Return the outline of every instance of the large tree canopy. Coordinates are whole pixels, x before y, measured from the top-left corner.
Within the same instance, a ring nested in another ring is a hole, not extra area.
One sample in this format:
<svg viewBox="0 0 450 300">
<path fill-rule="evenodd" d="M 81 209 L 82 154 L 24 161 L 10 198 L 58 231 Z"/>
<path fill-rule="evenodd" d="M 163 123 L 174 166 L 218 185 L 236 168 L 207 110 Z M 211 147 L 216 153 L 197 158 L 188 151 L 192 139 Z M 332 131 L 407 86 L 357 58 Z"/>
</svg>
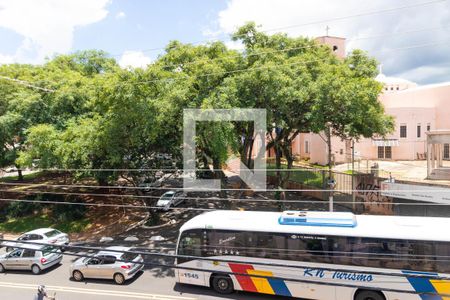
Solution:
<svg viewBox="0 0 450 300">
<path fill-rule="evenodd" d="M 282 156 L 286 158 L 290 169 L 293 161 L 291 146 L 293 139 L 302 132 L 330 133 L 344 139 L 384 135 L 392 130 L 393 120 L 387 116 L 377 99 L 381 88 L 374 78 L 377 73 L 375 60 L 360 51 L 353 52 L 345 59 L 338 59 L 329 47 L 307 38 L 291 38 L 284 34 L 267 35 L 259 31 L 252 22 L 236 30 L 233 39 L 243 45 L 244 51 L 229 50 L 221 41 L 199 46 L 174 41 L 168 44 L 165 51 L 145 69 L 120 69 L 114 59 L 101 51 L 85 51 L 56 57 L 41 66 L 11 64 L 0 66 L 0 75 L 27 81 L 55 92 L 50 92 L 0 79 L 0 162 L 3 166 L 13 164 L 19 167 L 34 164 L 44 168 L 107 169 L 126 169 L 159 168 L 158 162 L 154 158 L 157 153 L 167 153 L 180 159 L 182 142 L 183 108 L 262 108 L 267 110 L 267 133 L 268 147 L 274 147 L 279 169 Z M 197 125 L 197 154 L 200 164 L 207 168 L 211 165 L 219 170 L 230 156 L 236 153 L 247 166 L 252 167 L 253 127 L 252 122 L 210 122 Z M 104 183 L 115 176 L 111 173 L 95 174 Z M 124 174 L 136 184 L 142 179 L 135 173 Z M 286 178 L 279 175 L 279 185 L 283 185 Z M 222 172 L 216 172 L 216 176 L 223 178 Z"/>
</svg>

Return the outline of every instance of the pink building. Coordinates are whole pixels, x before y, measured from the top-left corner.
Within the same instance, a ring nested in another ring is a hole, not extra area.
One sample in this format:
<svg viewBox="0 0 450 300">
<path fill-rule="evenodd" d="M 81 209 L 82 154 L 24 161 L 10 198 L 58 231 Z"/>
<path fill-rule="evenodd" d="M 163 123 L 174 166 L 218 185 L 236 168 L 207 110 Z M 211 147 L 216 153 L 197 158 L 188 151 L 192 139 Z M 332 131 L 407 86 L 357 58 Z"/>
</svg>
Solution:
<svg viewBox="0 0 450 300">
<path fill-rule="evenodd" d="M 378 138 L 362 139 L 355 144 L 355 157 L 363 159 L 410 160 L 425 160 L 427 151 L 426 138 L 426 132 L 432 130 L 450 130 L 450 82 L 420 86 L 405 79 L 390 77 L 381 74 L 375 79 L 384 84 L 384 92 L 378 97 L 384 106 L 387 114 L 392 115 L 395 119 L 395 132 L 383 139 Z M 292 147 L 293 153 L 304 159 L 309 159 L 311 163 L 316 163 L 324 165 L 328 163 L 327 152 L 327 146 L 323 139 L 317 134 L 309 133 L 302 133 L 294 141 Z M 351 141 L 343 141 L 336 137 L 332 141 L 333 159 L 335 163 L 341 163 L 351 161 Z M 342 57 L 345 52 L 345 39 L 331 37 L 323 37 L 316 40 L 328 44 L 333 48 L 337 55 Z M 450 159 L 449 144 L 445 144 L 443 150 L 443 159 Z"/>
</svg>

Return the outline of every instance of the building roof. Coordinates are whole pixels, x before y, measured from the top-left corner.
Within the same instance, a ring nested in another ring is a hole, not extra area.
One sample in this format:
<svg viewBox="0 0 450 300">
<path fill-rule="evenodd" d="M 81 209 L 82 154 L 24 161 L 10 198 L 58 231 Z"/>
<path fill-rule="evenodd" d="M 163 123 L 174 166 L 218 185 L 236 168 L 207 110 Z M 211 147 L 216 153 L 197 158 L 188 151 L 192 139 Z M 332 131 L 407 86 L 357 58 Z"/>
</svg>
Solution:
<svg viewBox="0 0 450 300">
<path fill-rule="evenodd" d="M 387 76 L 381 73 L 378 75 L 377 75 L 375 79 L 380 82 L 386 84 L 402 84 L 415 85 L 417 84 L 413 82 L 402 78 L 397 77 L 393 77 Z"/>
<path fill-rule="evenodd" d="M 414 91 L 418 91 L 430 89 L 442 87 L 450 87 L 450 81 L 448 82 L 444 82 L 432 84 L 430 84 L 419 86 L 414 87 L 407 90 L 400 91 L 399 93 L 406 92 Z"/>
<path fill-rule="evenodd" d="M 187 222 L 181 227 L 180 231 L 191 229 L 199 229 L 238 230 L 287 233 L 294 234 L 329 235 L 339 236 L 370 237 L 392 239 L 402 239 L 436 241 L 450 241 L 450 235 L 444 233 L 450 226 L 450 218 L 424 217 L 388 216 L 362 215 L 356 215 L 356 227 L 307 226 L 293 225 L 283 225 L 279 224 L 279 219 L 282 213 L 278 212 L 242 211 L 233 211 L 219 210 L 205 213 L 195 217 Z"/>
<path fill-rule="evenodd" d="M 327 38 L 336 39 L 345 40 L 347 39 L 343 37 L 333 36 L 326 35 L 324 36 L 319 36 L 314 39 L 322 39 Z"/>
</svg>

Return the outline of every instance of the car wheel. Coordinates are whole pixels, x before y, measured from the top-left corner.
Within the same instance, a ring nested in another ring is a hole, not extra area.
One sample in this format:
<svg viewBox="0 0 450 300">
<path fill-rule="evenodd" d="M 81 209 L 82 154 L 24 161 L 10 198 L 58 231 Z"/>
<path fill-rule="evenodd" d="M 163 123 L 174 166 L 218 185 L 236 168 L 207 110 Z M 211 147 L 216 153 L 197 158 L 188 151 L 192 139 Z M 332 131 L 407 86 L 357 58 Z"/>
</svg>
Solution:
<svg viewBox="0 0 450 300">
<path fill-rule="evenodd" d="M 36 275 L 40 274 L 41 270 L 39 266 L 35 264 L 33 266 L 32 264 L 31 271 L 34 275 Z"/>
<path fill-rule="evenodd" d="M 376 291 L 372 291 L 364 290 L 366 291 L 362 291 L 358 292 L 355 298 L 355 300 L 385 300 L 385 297 L 380 293 Z"/>
<path fill-rule="evenodd" d="M 217 275 L 213 277 L 212 282 L 212 286 L 215 291 L 221 294 L 229 294 L 233 292 L 234 288 L 233 283 L 231 279 L 228 275 Z"/>
<path fill-rule="evenodd" d="M 125 280 L 124 276 L 122 274 L 118 273 L 117 272 L 114 276 L 114 278 L 113 278 L 116 284 L 120 285 L 124 284 Z"/>
<path fill-rule="evenodd" d="M 0 266 L 0 273 L 4 273 L 5 271 L 5 269 L 3 265 L 1 263 Z"/>
<path fill-rule="evenodd" d="M 84 276 L 83 275 L 80 271 L 76 270 L 74 272 L 73 270 L 72 276 L 75 281 L 82 281 L 84 280 Z"/>
</svg>

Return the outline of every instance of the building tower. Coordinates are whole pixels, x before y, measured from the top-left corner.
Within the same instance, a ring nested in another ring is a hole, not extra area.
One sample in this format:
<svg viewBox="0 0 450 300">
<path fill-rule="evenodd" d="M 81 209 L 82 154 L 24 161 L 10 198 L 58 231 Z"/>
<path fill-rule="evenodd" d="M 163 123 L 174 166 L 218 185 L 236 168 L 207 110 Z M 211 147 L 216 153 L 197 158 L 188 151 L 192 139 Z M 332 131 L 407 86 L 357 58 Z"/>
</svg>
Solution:
<svg viewBox="0 0 450 300">
<path fill-rule="evenodd" d="M 327 36 L 323 36 L 315 38 L 315 40 L 319 42 L 321 44 L 329 45 L 334 53 L 340 58 L 345 58 L 346 44 L 346 39 L 344 38 L 331 36 L 325 35 Z"/>
</svg>

